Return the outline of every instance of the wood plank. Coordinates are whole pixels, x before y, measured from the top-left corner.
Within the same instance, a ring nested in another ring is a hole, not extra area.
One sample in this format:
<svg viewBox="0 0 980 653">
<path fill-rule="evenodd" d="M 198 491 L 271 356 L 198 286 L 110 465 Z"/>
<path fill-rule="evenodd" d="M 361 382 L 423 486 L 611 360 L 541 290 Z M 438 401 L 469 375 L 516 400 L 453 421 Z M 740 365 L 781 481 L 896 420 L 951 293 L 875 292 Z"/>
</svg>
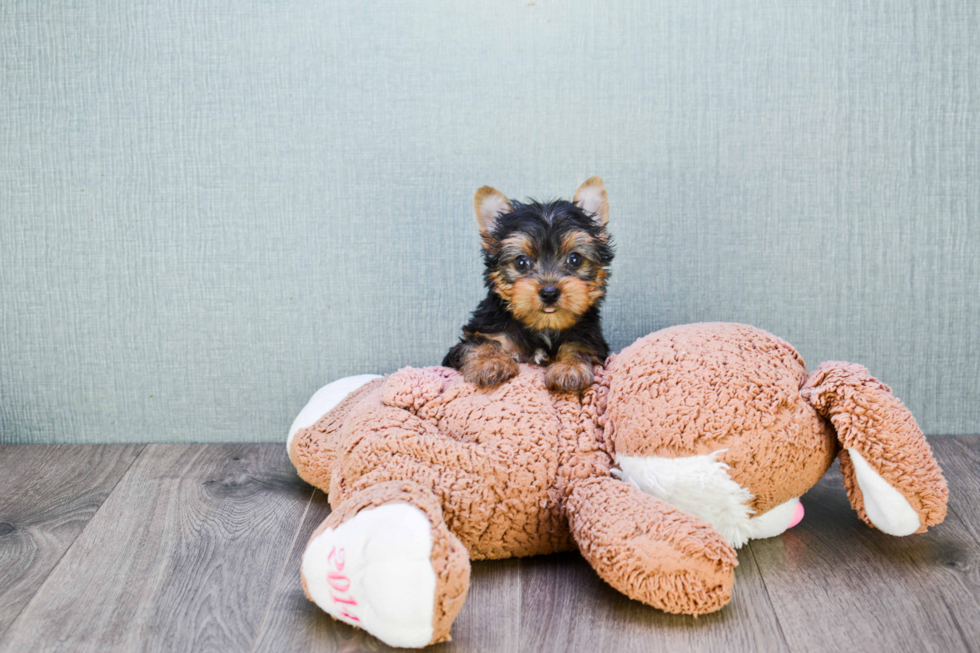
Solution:
<svg viewBox="0 0 980 653">
<path fill-rule="evenodd" d="M 505 560 L 473 562 L 471 572 L 471 584 L 467 599 L 455 622 L 451 633 L 453 641 L 432 648 L 440 653 L 462 653 L 476 651 L 491 653 L 510 653 L 525 649 L 520 648 L 521 595 L 521 576 L 526 559 L 513 558 Z"/>
<path fill-rule="evenodd" d="M 949 511 L 956 515 L 980 545 L 980 434 L 972 436 L 955 436 L 935 437 L 930 439 L 930 444 L 937 459 L 946 476 L 950 492 Z"/>
<path fill-rule="evenodd" d="M 307 514 L 253 650 L 259 652 L 307 651 L 311 653 L 341 651 L 396 651 L 361 630 L 333 619 L 305 597 L 300 582 L 301 556 L 312 533 L 330 513 L 325 495 L 317 490 Z M 520 585 L 519 570 L 520 560 L 512 560 L 473 563 L 470 590 L 466 601 L 452 628 L 453 641 L 426 649 L 438 653 L 477 651 L 491 653 L 509 653 L 518 650 Z"/>
<path fill-rule="evenodd" d="M 297 478 L 281 444 L 269 445 L 148 445 L 0 642 L 2 652 L 69 650 L 75 651 L 144 650 L 214 651 L 247 650 L 254 641 L 271 594 L 278 581 L 312 491 Z"/>
<path fill-rule="evenodd" d="M 603 582 L 577 552 L 532 558 L 522 561 L 521 587 L 522 595 L 521 650 L 538 652 L 591 651 L 641 652 L 658 651 L 786 651 L 786 645 L 754 559 L 747 549 L 741 549 L 732 602 L 719 612 L 695 618 L 683 615 L 669 615 L 628 598 Z"/>
<path fill-rule="evenodd" d="M 298 564 L 309 535 L 329 512 L 325 497 L 299 481 L 279 445 L 148 446 L 139 456 L 140 446 L 1 447 L 0 458 L 0 624 L 11 624 L 0 635 L 0 651 L 43 650 L 204 650 L 307 651 L 390 650 L 374 638 L 331 619 L 302 596 Z M 629 600 L 604 584 L 576 553 L 474 564 L 471 594 L 453 629 L 454 640 L 431 651 L 680 650 L 838 650 L 941 651 L 980 650 L 980 441 L 980 436 L 936 438 L 931 441 L 951 486 L 950 514 L 945 522 L 924 535 L 895 539 L 863 525 L 850 510 L 836 466 L 803 500 L 808 512 L 802 524 L 778 538 L 754 542 L 740 552 L 733 603 L 719 613 L 699 618 L 666 615 Z"/>
<path fill-rule="evenodd" d="M 142 445 L 33 446 L 29 445 L 0 445 L 0 584 L 0 633 L 4 632 L 17 617 L 140 453 Z"/>
<path fill-rule="evenodd" d="M 894 538 L 864 525 L 849 506 L 838 467 L 836 463 L 827 476 L 802 499 L 807 513 L 801 524 L 777 538 L 754 542 L 752 546 L 770 596 L 792 651 L 860 650 L 865 651 L 967 651 L 980 649 L 980 577 L 980 554 L 976 542 L 955 513 L 948 514 L 946 521 L 925 534 Z M 948 468 L 954 485 L 966 470 Z"/>
</svg>

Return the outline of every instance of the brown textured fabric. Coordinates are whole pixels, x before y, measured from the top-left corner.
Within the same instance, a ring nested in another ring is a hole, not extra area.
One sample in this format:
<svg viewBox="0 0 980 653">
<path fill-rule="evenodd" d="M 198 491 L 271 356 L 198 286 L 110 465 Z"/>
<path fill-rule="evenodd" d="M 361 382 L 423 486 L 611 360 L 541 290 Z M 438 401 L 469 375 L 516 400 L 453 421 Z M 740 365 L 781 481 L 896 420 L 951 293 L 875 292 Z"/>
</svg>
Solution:
<svg viewBox="0 0 980 653">
<path fill-rule="evenodd" d="M 451 578 L 462 579 L 460 556 L 478 559 L 543 554 L 578 547 L 605 580 L 630 597 L 671 612 L 699 615 L 719 609 L 730 600 L 735 554 L 723 537 L 706 523 L 610 476 L 615 455 L 679 457 L 718 452 L 732 479 L 755 495 L 751 505 L 758 515 L 805 492 L 826 472 L 841 444 L 858 447 L 880 474 L 903 492 L 928 525 L 940 521 L 945 511 L 946 485 L 910 413 L 860 366 L 823 365 L 808 378 L 802 358 L 784 341 L 756 328 L 732 324 L 696 324 L 668 329 L 647 336 L 595 368 L 595 383 L 581 396 L 551 394 L 545 387 L 543 369 L 522 364 L 518 376 L 492 391 L 478 390 L 453 370 L 439 367 L 405 368 L 356 392 L 296 438 L 290 454 L 302 476 L 328 492 L 336 524 L 367 506 L 405 500 L 427 511 Z M 437 591 L 439 632 L 447 631 L 465 593 L 454 580 Z M 850 498 L 862 517 L 867 517 L 846 456 L 841 456 Z"/>
<path fill-rule="evenodd" d="M 352 408 L 358 404 L 363 397 L 380 387 L 384 379 L 376 379 L 367 383 L 350 394 L 335 407 L 311 426 L 297 431 L 289 447 L 289 456 L 299 475 L 304 481 L 326 492 L 329 490 L 330 475 L 336 458 L 337 436 L 341 426 Z"/>
<path fill-rule="evenodd" d="M 568 501 L 568 513 L 573 535 L 583 556 L 606 582 L 628 596 L 670 613 L 697 615 L 717 611 L 729 602 L 734 579 L 734 568 L 737 564 L 735 551 L 710 525 L 626 484 L 607 477 L 590 479 L 574 483 Z"/>
<path fill-rule="evenodd" d="M 380 391 L 367 396 L 354 408 L 340 430 L 340 456 L 330 488 L 330 504 L 336 506 L 353 493 L 379 483 L 395 480 L 412 480 L 433 493 L 441 502 L 447 524 L 468 549 L 473 560 L 542 554 L 574 548 L 562 508 L 565 478 L 608 473 L 611 458 L 599 444 L 595 417 L 599 392 L 594 386 L 581 397 L 552 395 L 545 386 L 542 368 L 522 365 L 520 375 L 489 393 L 464 382 L 457 372 L 443 368 L 403 369 L 388 377 Z"/>
<path fill-rule="evenodd" d="M 844 482 L 850 501 L 862 520 L 873 526 L 866 513 L 862 494 L 854 475 L 853 463 L 847 449 L 855 448 L 874 470 L 902 494 L 919 515 L 920 533 L 944 520 L 948 498 L 946 482 L 925 438 L 911 414 L 893 394 L 888 386 L 878 381 L 861 365 L 839 362 L 825 362 L 811 373 L 801 393 L 818 411 L 832 422 L 843 447 L 839 455 Z"/>
<path fill-rule="evenodd" d="M 619 455 L 676 457 L 704 454 L 727 448 L 719 459 L 730 466 L 729 476 L 755 495 L 751 507 L 759 514 L 802 494 L 815 484 L 828 469 L 838 448 L 834 431 L 798 392 L 807 377 L 803 360 L 789 344 L 762 330 L 738 324 L 706 323 L 667 328 L 638 340 L 607 363 L 612 380 L 609 398 L 609 420 L 616 426 L 609 435 Z"/>
</svg>

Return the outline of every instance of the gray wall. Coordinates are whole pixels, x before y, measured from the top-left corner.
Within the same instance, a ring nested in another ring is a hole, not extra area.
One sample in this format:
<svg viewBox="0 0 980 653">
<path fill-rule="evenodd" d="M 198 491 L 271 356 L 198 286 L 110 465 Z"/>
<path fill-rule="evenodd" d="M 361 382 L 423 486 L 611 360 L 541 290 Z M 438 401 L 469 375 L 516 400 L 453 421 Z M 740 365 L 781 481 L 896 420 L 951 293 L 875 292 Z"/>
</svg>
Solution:
<svg viewBox="0 0 980 653">
<path fill-rule="evenodd" d="M 569 196 L 580 181 L 596 173 L 607 180 L 619 249 L 604 319 L 615 350 L 664 325 L 703 320 L 742 321 L 763 327 L 794 343 L 811 365 L 830 358 L 863 362 L 907 402 L 928 434 L 980 432 L 980 23 L 977 2 L 895 2 L 567 1 L 262 2 L 231 0 L 102 3 L 4 0 L 0 8 L 0 442 L 278 441 L 311 392 L 336 376 L 437 363 L 482 293 L 471 194 L 485 183 L 517 197 Z"/>
</svg>

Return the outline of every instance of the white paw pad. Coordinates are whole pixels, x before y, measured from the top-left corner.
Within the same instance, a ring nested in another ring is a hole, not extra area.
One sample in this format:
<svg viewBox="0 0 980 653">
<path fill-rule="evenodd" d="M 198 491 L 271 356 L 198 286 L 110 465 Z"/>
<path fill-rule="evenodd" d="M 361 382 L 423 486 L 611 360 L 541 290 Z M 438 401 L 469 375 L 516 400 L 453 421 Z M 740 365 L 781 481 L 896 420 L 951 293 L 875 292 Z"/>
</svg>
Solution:
<svg viewBox="0 0 980 653">
<path fill-rule="evenodd" d="M 436 577 L 431 565 L 432 538 L 430 522 L 422 510 L 405 503 L 394 503 L 362 511 L 335 529 L 326 529 L 309 544 L 303 556 L 301 573 L 311 598 L 322 609 L 337 619 L 362 628 L 390 646 L 403 647 L 423 647 L 432 640 Z"/>
</svg>

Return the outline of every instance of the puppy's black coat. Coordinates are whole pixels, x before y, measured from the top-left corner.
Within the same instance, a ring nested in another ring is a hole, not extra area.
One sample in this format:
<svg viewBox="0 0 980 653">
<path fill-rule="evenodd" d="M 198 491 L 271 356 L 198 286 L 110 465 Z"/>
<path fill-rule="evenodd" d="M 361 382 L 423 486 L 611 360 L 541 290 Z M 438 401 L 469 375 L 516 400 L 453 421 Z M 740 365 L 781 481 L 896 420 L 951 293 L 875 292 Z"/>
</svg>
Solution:
<svg viewBox="0 0 980 653">
<path fill-rule="evenodd" d="M 514 203 L 492 188 L 482 187 L 475 197 L 475 208 L 483 240 L 484 277 L 488 292 L 464 327 L 462 339 L 447 354 L 442 364 L 462 371 L 466 379 L 484 388 L 495 387 L 517 374 L 519 362 L 550 366 L 545 377 L 550 390 L 561 392 L 580 392 L 593 383 L 592 366 L 604 362 L 609 349 L 601 330 L 600 309 L 614 251 L 607 228 L 608 206 L 604 184 L 599 178 L 591 178 L 578 189 L 574 201 Z"/>
</svg>

